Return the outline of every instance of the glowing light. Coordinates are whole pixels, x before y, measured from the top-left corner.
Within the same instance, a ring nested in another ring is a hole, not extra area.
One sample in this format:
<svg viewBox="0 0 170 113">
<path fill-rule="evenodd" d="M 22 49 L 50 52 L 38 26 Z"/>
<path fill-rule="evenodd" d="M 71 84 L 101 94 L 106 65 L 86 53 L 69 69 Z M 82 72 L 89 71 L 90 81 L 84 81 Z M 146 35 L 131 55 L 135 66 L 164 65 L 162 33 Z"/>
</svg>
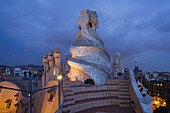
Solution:
<svg viewBox="0 0 170 113">
<path fill-rule="evenodd" d="M 165 99 L 163 99 L 159 97 L 154 96 L 153 99 L 153 104 L 152 108 L 153 106 L 153 111 L 157 108 L 159 108 L 161 106 L 166 106 L 166 104 Z"/>
<path fill-rule="evenodd" d="M 58 80 L 62 80 L 62 75 L 58 75 L 57 78 Z"/>
<path fill-rule="evenodd" d="M 54 76 L 55 74 L 55 69 L 54 71 Z"/>
<path fill-rule="evenodd" d="M 159 86 L 159 84 L 156 85 Z"/>
</svg>

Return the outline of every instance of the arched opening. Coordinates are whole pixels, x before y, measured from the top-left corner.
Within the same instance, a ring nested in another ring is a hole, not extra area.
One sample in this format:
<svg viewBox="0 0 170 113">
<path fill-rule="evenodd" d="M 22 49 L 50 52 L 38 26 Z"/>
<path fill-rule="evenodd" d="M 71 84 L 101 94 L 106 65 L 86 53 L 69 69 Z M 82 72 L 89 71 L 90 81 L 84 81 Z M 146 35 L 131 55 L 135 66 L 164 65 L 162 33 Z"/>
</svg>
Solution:
<svg viewBox="0 0 170 113">
<path fill-rule="evenodd" d="M 89 22 L 89 25 L 92 29 L 92 24 L 93 23 Z"/>
<path fill-rule="evenodd" d="M 138 89 L 139 89 L 141 93 L 143 89 L 143 87 L 141 85 L 138 85 Z"/>
<path fill-rule="evenodd" d="M 126 72 L 130 70 L 127 68 L 123 71 Z"/>
<path fill-rule="evenodd" d="M 53 102 L 53 94 L 50 93 L 50 96 L 48 100 L 49 102 Z"/>
<path fill-rule="evenodd" d="M 79 24 L 79 28 L 81 31 L 81 26 Z"/>
<path fill-rule="evenodd" d="M 89 79 L 86 79 L 84 82 L 84 84 L 95 84 L 93 80 Z"/>
<path fill-rule="evenodd" d="M 118 75 L 118 76 L 122 76 L 123 74 L 119 72 Z"/>
</svg>

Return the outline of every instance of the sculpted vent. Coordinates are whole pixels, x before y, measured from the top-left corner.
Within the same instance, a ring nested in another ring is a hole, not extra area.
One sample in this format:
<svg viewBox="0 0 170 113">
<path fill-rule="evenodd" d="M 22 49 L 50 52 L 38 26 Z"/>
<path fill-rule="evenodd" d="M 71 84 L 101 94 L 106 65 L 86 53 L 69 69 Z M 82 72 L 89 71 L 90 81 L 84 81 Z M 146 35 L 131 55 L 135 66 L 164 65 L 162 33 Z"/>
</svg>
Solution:
<svg viewBox="0 0 170 113">
<path fill-rule="evenodd" d="M 74 42 L 71 46 L 70 49 L 71 55 L 72 53 L 72 58 L 71 58 L 67 61 L 71 68 L 70 72 L 67 76 L 73 80 L 79 80 L 84 82 L 85 80 L 89 79 L 93 80 L 95 84 L 104 84 L 105 80 L 109 78 L 110 60 L 108 53 L 105 47 L 104 46 L 103 42 L 100 38 L 96 33 L 97 23 L 97 16 L 95 11 L 85 10 L 83 11 L 81 11 L 81 15 L 82 16 L 78 17 L 78 21 L 79 29 L 81 29 L 81 31 L 77 33 L 75 37 Z"/>
</svg>

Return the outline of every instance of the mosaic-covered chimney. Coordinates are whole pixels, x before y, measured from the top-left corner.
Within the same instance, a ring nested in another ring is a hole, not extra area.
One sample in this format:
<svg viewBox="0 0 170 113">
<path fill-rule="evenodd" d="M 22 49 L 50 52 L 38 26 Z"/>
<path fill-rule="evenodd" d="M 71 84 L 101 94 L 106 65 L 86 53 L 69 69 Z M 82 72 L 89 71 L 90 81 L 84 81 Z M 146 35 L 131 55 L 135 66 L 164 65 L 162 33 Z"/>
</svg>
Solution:
<svg viewBox="0 0 170 113">
<path fill-rule="evenodd" d="M 82 30 L 78 32 L 75 37 L 74 42 L 71 46 L 70 49 L 72 56 L 73 57 L 68 60 L 68 63 L 71 67 L 70 73 L 67 76 L 73 80 L 79 80 L 83 82 L 89 81 L 90 80 L 94 82 L 96 84 L 104 84 L 106 79 L 108 79 L 110 75 L 109 76 L 110 62 L 110 58 L 102 40 L 100 38 L 96 33 L 97 23 L 97 15 L 95 11 L 85 10 L 83 11 L 81 11 L 81 15 L 82 16 L 78 17 L 78 21 L 79 29 Z"/>
</svg>

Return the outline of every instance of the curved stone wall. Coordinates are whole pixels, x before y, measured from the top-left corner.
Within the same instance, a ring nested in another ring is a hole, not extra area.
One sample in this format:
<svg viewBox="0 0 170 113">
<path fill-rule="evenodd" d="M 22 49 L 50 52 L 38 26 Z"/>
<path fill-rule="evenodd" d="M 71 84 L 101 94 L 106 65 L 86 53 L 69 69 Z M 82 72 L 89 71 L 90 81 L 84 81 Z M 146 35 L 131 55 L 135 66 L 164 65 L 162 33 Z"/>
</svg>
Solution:
<svg viewBox="0 0 170 113">
<path fill-rule="evenodd" d="M 48 93 L 48 90 L 52 89 L 53 88 L 49 88 L 47 87 L 52 87 L 58 85 L 58 82 L 54 80 L 52 80 L 48 82 L 43 88 L 48 88 L 48 89 L 37 92 L 33 95 L 37 98 L 34 99 L 34 102 L 36 107 L 34 108 L 34 112 L 39 113 L 55 113 L 55 110 L 56 112 L 59 108 L 59 95 L 58 97 L 59 92 L 58 87 L 55 87 L 53 91 L 52 92 Z M 62 104 L 64 97 L 62 89 L 60 89 L 60 104 Z M 52 101 L 49 101 L 50 95 L 50 93 L 54 96 L 53 97 Z"/>
<path fill-rule="evenodd" d="M 130 80 L 131 84 L 130 82 L 131 89 L 130 87 L 131 91 L 132 99 L 133 99 L 136 105 L 136 107 L 134 108 L 136 112 L 141 113 L 152 113 L 152 108 L 150 108 L 150 101 L 148 101 L 146 97 L 145 99 L 140 92 L 138 88 L 138 86 L 133 72 L 131 70 L 129 73 Z"/>
<path fill-rule="evenodd" d="M 18 108 L 18 112 L 22 112 L 21 109 L 16 106 L 13 105 L 17 104 L 22 97 L 22 95 L 20 91 L 5 89 L 6 88 L 2 88 L 1 90 L 0 88 L 0 112 L 7 113 L 16 113 Z M 4 82 L 0 82 L 0 86 L 12 88 L 17 89 L 19 90 L 20 88 L 14 84 L 10 82 L 2 81 Z M 7 100 L 11 100 L 10 104 L 11 102 L 11 104 L 9 108 L 7 108 L 7 104 L 6 102 Z M 18 93 L 18 97 L 13 96 L 16 95 L 17 95 Z"/>
</svg>

